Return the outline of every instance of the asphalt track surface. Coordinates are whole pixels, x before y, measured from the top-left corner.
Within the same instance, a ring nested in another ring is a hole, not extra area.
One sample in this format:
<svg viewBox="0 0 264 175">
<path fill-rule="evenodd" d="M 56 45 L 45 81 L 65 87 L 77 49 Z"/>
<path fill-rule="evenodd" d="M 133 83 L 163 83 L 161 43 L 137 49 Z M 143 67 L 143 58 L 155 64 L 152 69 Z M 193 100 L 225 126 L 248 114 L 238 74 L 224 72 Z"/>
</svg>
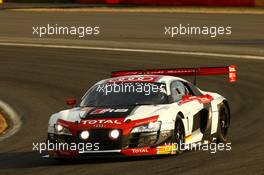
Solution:
<svg viewBox="0 0 264 175">
<path fill-rule="evenodd" d="M 263 106 L 264 90 L 263 85 L 264 79 L 263 75 L 264 62 L 260 60 L 237 59 L 220 57 L 162 54 L 154 54 L 134 52 L 106 51 L 83 49 L 67 49 L 13 46 L 0 46 L 0 98 L 10 104 L 23 118 L 23 126 L 18 133 L 0 143 L 0 174 L 104 174 L 229 174 L 264 174 L 264 163 Z M 41 154 L 32 151 L 32 142 L 40 142 L 45 140 L 48 120 L 50 115 L 55 112 L 66 108 L 65 99 L 73 96 L 79 99 L 91 85 L 101 79 L 109 77 L 111 70 L 131 69 L 212 66 L 233 65 L 238 66 L 238 82 L 234 84 L 228 84 L 226 76 L 214 77 L 204 77 L 198 78 L 198 84 L 202 89 L 217 92 L 225 96 L 230 102 L 232 114 L 232 120 L 229 134 L 233 149 L 229 152 L 218 152 L 214 154 L 203 151 L 187 152 L 179 156 L 152 157 L 142 158 L 90 158 L 78 161 L 60 162 L 41 158 Z M 124 47 L 146 47 L 150 46 L 154 49 L 166 49 L 174 45 L 177 50 L 214 51 L 230 54 L 251 54 L 263 56 L 264 35 L 263 31 L 264 23 L 262 15 L 233 15 L 169 14 L 111 14 L 55 13 L 13 12 L 5 11 L 0 13 L 0 41 L 13 39 L 19 42 L 43 42 L 31 35 L 31 27 L 37 23 L 47 23 L 48 21 L 64 23 L 75 23 L 70 19 L 78 19 L 77 23 L 98 23 L 105 27 L 105 32 L 98 38 L 94 38 L 88 41 L 66 38 L 64 44 L 68 42 L 92 45 L 98 44 L 107 47 L 113 42 L 118 43 Z M 168 39 L 162 35 L 162 25 L 179 23 L 183 21 L 194 24 L 232 24 L 236 30 L 231 37 L 216 39 L 194 37 L 192 38 Z M 45 42 L 55 43 L 59 40 L 46 39 Z M 136 45 L 128 45 L 131 43 L 139 43 Z M 124 27 L 116 27 L 122 24 Z"/>
</svg>

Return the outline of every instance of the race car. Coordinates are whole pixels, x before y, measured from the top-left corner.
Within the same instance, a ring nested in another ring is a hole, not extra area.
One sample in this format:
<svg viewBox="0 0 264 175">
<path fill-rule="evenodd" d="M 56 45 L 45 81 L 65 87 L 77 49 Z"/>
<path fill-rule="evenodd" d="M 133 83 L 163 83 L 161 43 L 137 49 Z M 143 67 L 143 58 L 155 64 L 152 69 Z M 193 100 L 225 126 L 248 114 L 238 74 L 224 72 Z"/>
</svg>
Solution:
<svg viewBox="0 0 264 175">
<path fill-rule="evenodd" d="M 72 108 L 53 114 L 50 118 L 48 126 L 48 135 L 47 142 L 53 145 L 52 149 L 48 150 L 49 157 L 57 158 L 74 157 L 80 157 L 94 155 L 120 155 L 131 156 L 148 155 L 179 154 L 184 151 L 180 149 L 180 144 L 202 143 L 205 142 L 227 142 L 227 136 L 231 117 L 229 103 L 223 96 L 213 92 L 202 91 L 196 85 L 179 77 L 180 76 L 194 76 L 196 81 L 196 76 L 216 75 L 227 74 L 230 83 L 237 81 L 236 66 L 228 66 L 224 67 L 181 68 L 171 69 L 118 71 L 112 73 L 112 77 L 98 82 L 88 90 L 82 98 L 80 103 L 77 106 L 77 100 L 73 98 L 67 99 L 67 103 Z M 57 149 L 59 145 L 64 145 L 63 149 Z"/>
</svg>

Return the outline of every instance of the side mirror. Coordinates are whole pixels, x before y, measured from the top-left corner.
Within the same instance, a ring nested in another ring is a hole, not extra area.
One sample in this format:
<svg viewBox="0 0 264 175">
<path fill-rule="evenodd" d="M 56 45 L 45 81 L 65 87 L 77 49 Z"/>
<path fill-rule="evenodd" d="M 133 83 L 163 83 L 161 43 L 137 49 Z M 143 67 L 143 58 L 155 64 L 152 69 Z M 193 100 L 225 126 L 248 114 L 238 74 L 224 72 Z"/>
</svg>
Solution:
<svg viewBox="0 0 264 175">
<path fill-rule="evenodd" d="M 74 98 L 69 98 L 66 100 L 66 104 L 72 108 L 75 107 L 75 106 L 77 102 L 78 101 Z"/>
<path fill-rule="evenodd" d="M 186 94 L 188 95 L 183 95 L 182 98 L 182 100 L 189 100 L 191 96 L 190 94 Z"/>
</svg>

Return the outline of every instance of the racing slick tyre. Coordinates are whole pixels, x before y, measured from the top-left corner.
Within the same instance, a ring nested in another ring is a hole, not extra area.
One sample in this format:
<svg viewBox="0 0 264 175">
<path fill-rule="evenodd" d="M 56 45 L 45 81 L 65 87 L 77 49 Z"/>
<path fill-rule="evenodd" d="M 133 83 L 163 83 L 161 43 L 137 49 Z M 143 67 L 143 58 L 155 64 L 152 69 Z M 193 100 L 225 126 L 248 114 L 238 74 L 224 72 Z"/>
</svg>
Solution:
<svg viewBox="0 0 264 175">
<path fill-rule="evenodd" d="M 230 113 L 228 108 L 226 104 L 222 103 L 219 109 L 219 117 L 218 128 L 219 132 L 218 134 L 217 143 L 226 143 L 227 141 L 227 137 L 228 131 L 230 124 Z"/>
<path fill-rule="evenodd" d="M 180 149 L 182 148 L 181 145 L 184 144 L 185 140 L 185 131 L 183 123 L 180 116 L 177 116 L 176 118 L 175 127 L 172 140 L 172 143 L 176 143 L 176 154 L 182 154 L 184 150 Z"/>
</svg>

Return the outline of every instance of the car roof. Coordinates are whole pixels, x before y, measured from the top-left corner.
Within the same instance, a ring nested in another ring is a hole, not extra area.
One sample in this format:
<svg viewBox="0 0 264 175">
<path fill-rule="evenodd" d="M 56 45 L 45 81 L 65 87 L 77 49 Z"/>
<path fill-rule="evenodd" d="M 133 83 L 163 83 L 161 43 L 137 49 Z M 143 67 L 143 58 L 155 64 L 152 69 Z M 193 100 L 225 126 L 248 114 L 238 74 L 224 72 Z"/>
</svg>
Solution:
<svg viewBox="0 0 264 175">
<path fill-rule="evenodd" d="M 187 81 L 179 77 L 163 75 L 130 75 L 128 76 L 123 76 L 110 78 L 99 81 L 97 84 L 111 83 L 128 83 L 137 82 L 141 82 L 156 83 L 154 82 L 161 83 L 165 83 L 170 82 L 174 80 Z"/>
</svg>

